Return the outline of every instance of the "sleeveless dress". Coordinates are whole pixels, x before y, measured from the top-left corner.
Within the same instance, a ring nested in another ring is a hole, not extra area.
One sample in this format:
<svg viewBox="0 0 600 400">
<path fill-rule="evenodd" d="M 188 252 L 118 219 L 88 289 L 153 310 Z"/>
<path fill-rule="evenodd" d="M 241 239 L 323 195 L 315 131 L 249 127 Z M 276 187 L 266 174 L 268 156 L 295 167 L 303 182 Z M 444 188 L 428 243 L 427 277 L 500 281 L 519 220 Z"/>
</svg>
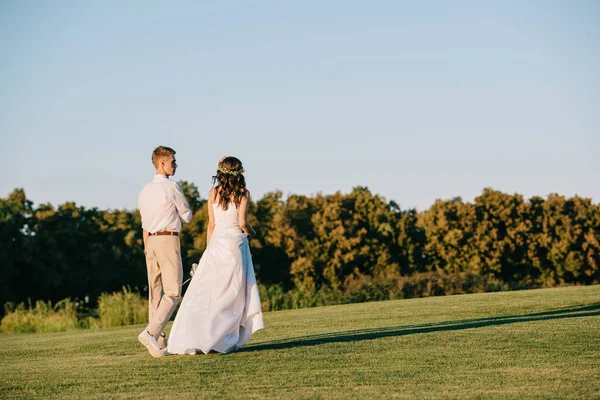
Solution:
<svg viewBox="0 0 600 400">
<path fill-rule="evenodd" d="M 167 352 L 173 354 L 195 354 L 201 352 L 206 354 L 212 350 L 222 353 L 227 353 L 244 345 L 255 331 L 264 328 L 264 323 L 260 300 L 249 247 L 247 235 L 240 229 L 238 221 L 238 211 L 233 202 L 228 204 L 228 209 L 224 210 L 216 204 L 211 205 L 214 209 L 215 227 L 211 239 L 199 262 L 197 269 L 184 296 L 170 332 Z"/>
</svg>

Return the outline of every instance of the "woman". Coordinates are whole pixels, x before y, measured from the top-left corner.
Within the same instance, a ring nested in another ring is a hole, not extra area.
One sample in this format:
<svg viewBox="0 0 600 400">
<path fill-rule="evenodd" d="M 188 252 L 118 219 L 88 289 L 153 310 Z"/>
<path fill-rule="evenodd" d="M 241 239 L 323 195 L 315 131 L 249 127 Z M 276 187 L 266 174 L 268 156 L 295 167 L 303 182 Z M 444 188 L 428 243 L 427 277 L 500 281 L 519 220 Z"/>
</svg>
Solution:
<svg viewBox="0 0 600 400">
<path fill-rule="evenodd" d="M 248 242 L 248 236 L 255 237 L 256 233 L 246 219 L 249 195 L 246 185 L 241 161 L 234 157 L 224 157 L 219 163 L 208 198 L 209 223 L 207 233 L 207 247 L 200 260 L 197 269 L 185 294 L 171 330 L 168 345 L 168 354 L 193 354 L 212 351 L 227 353 L 240 347 L 247 342 L 252 333 L 264 327 L 261 305 Z"/>
</svg>

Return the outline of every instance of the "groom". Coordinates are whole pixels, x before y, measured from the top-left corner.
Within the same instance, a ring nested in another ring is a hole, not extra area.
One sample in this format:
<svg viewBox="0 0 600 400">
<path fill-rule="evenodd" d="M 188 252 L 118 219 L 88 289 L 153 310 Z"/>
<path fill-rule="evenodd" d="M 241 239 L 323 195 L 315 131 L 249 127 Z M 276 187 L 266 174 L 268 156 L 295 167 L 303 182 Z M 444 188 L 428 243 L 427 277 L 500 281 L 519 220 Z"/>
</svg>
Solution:
<svg viewBox="0 0 600 400">
<path fill-rule="evenodd" d="M 156 174 L 153 180 L 144 186 L 138 197 L 138 208 L 141 214 L 144 246 L 148 276 L 149 298 L 149 324 L 137 338 L 149 351 L 153 357 L 162 357 L 167 349 L 161 349 L 157 340 L 160 339 L 166 348 L 163 331 L 181 298 L 181 287 L 183 274 L 179 234 L 183 223 L 191 222 L 192 212 L 184 196 L 181 186 L 176 182 L 169 180 L 170 176 L 174 175 L 177 168 L 175 157 L 175 152 L 171 147 L 159 146 L 152 152 L 152 162 L 156 170 Z"/>
</svg>

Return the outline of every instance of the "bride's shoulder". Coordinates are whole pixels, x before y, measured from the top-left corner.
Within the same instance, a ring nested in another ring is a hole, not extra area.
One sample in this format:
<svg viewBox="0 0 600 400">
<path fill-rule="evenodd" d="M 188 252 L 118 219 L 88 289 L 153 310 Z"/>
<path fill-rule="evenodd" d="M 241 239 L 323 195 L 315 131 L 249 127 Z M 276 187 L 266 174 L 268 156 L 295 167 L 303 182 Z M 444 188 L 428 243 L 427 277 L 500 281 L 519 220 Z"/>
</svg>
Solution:
<svg viewBox="0 0 600 400">
<path fill-rule="evenodd" d="M 250 200 L 250 192 L 247 188 L 243 190 L 245 191 L 243 192 L 242 197 L 248 200 Z"/>
<path fill-rule="evenodd" d="M 211 188 L 208 193 L 208 199 L 209 203 L 213 203 L 216 202 L 217 199 L 216 198 L 218 194 L 217 188 Z"/>
</svg>

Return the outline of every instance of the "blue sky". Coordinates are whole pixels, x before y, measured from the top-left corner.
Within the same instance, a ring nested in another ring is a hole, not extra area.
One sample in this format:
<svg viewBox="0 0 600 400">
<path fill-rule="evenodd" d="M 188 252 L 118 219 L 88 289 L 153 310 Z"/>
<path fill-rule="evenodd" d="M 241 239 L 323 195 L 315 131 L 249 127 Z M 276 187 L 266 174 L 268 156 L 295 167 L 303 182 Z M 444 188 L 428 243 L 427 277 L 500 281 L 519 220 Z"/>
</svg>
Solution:
<svg viewBox="0 0 600 400">
<path fill-rule="evenodd" d="M 248 184 L 255 199 L 272 190 L 282 190 L 284 195 L 347 192 L 360 184 L 406 208 L 426 209 L 438 198 L 462 197 L 469 202 L 486 187 L 527 196 L 555 193 L 588 197 L 600 203 L 600 2 L 594 1 L 229 1 L 101 1 L 11 1 L 0 2 L 0 198 L 20 186 L 36 204 L 48 202 L 57 205 L 70 200 L 87 207 L 134 209 L 140 188 L 155 174 L 149 158 L 154 146 L 161 144 L 176 148 L 179 167 L 176 178 L 195 182 L 204 198 L 221 155 L 235 155 L 244 162 Z"/>
</svg>

